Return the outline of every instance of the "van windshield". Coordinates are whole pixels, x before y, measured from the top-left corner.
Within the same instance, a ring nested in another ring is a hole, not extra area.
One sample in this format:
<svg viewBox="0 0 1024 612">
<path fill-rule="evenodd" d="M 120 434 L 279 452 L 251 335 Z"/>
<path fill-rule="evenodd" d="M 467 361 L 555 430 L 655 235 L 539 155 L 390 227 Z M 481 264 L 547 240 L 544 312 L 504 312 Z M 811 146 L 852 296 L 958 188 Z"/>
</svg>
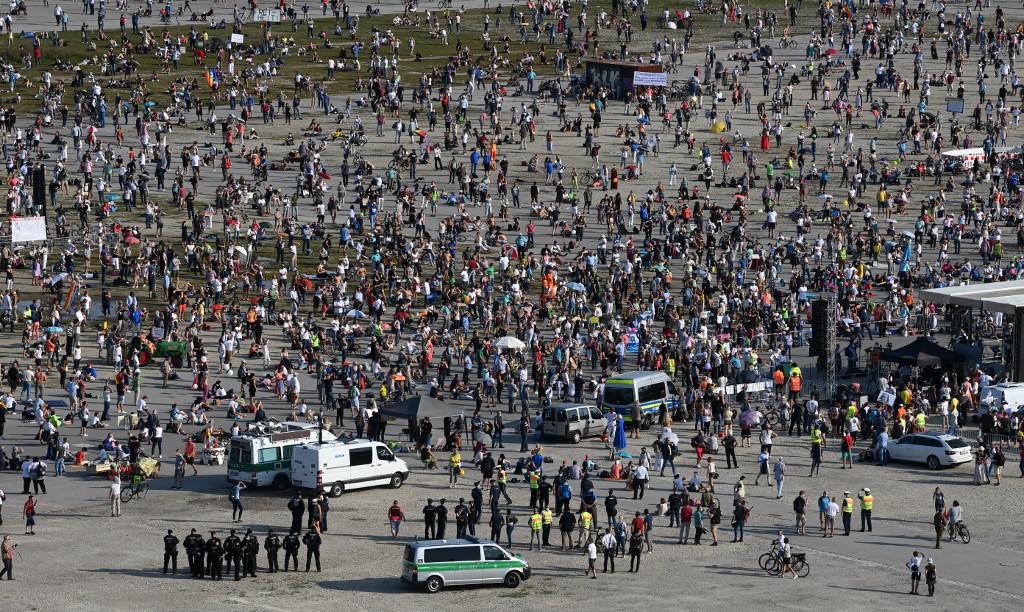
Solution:
<svg viewBox="0 0 1024 612">
<path fill-rule="evenodd" d="M 616 405 L 630 405 L 636 400 L 633 387 L 606 387 L 604 397 L 605 403 Z"/>
</svg>

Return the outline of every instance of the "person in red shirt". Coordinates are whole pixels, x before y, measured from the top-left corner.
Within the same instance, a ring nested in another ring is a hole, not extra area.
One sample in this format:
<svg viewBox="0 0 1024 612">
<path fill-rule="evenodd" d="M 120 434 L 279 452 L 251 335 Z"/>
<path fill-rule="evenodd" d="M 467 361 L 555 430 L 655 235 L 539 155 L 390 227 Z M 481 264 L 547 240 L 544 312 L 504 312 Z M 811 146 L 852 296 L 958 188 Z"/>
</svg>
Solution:
<svg viewBox="0 0 1024 612">
<path fill-rule="evenodd" d="M 404 512 L 397 500 L 394 500 L 392 505 L 388 511 L 388 516 L 392 537 L 397 539 L 401 523 L 405 518 Z"/>
<path fill-rule="evenodd" d="M 643 534 L 646 528 L 646 524 L 644 519 L 638 510 L 631 522 L 632 533 L 637 534 Z"/>
</svg>

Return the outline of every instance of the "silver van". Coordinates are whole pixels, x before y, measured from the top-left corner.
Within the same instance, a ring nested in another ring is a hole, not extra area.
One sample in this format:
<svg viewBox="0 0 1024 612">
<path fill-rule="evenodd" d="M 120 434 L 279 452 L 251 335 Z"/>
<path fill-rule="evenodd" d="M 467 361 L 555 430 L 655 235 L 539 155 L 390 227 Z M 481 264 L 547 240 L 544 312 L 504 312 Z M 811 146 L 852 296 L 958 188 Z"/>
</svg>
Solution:
<svg viewBox="0 0 1024 612">
<path fill-rule="evenodd" d="M 493 541 L 470 536 L 464 539 L 419 541 L 407 544 L 404 551 L 402 581 L 411 585 L 424 587 L 427 592 L 435 593 L 447 586 L 485 584 L 502 584 L 510 588 L 517 588 L 523 580 L 530 579 L 531 569 L 525 560 L 509 552 Z"/>
<path fill-rule="evenodd" d="M 596 406 L 568 404 L 570 405 L 556 405 L 545 408 L 542 414 L 542 430 L 544 436 L 571 441 L 573 444 L 579 443 L 582 438 L 602 435 L 606 428 L 606 421 L 600 410 Z"/>
</svg>

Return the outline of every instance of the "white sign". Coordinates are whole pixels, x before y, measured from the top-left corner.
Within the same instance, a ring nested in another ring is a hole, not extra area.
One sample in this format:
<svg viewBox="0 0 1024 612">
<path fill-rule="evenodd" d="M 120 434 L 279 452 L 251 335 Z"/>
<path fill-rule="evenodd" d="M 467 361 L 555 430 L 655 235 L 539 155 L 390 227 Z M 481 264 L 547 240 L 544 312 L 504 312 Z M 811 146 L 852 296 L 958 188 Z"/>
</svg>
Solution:
<svg viewBox="0 0 1024 612">
<path fill-rule="evenodd" d="M 38 216 L 36 217 L 28 217 L 14 218 L 11 220 L 12 232 L 12 243 L 35 241 L 44 241 L 46 238 L 46 217 Z"/>
<path fill-rule="evenodd" d="M 264 21 L 276 23 L 281 23 L 281 11 L 277 9 L 253 9 L 253 21 Z"/>
<path fill-rule="evenodd" d="M 240 44 L 244 43 L 244 34 L 238 33 L 233 33 L 231 36 L 230 42 L 234 44 Z"/>
<path fill-rule="evenodd" d="M 666 73 L 660 73 L 636 71 L 633 76 L 633 86 L 667 86 L 668 82 Z"/>
<path fill-rule="evenodd" d="M 894 406 L 896 399 L 896 394 L 888 391 L 881 391 L 878 396 L 877 401 L 888 406 Z"/>
</svg>

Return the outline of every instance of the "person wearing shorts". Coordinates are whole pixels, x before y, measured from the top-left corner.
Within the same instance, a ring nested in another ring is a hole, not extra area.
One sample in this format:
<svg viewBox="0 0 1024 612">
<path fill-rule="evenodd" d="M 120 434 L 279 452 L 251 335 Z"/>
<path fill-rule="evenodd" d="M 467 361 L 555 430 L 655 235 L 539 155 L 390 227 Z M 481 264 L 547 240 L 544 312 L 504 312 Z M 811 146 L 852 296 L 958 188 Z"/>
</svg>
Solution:
<svg viewBox="0 0 1024 612">
<path fill-rule="evenodd" d="M 596 572 L 597 548 L 593 536 L 587 538 L 586 550 L 588 565 L 587 569 L 584 576 L 588 575 L 593 579 L 597 579 Z"/>
</svg>

